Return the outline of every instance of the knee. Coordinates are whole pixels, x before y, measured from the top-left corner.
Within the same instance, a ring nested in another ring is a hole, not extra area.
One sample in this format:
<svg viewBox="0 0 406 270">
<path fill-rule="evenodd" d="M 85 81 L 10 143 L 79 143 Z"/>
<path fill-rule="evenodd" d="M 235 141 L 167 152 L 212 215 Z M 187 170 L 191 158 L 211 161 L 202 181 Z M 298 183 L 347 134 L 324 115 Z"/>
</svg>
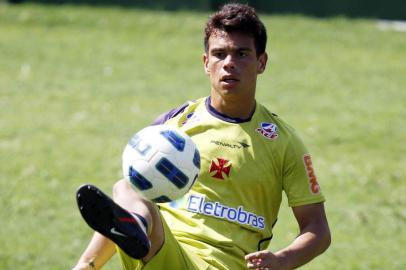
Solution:
<svg viewBox="0 0 406 270">
<path fill-rule="evenodd" d="M 122 179 L 118 181 L 113 185 L 113 198 L 115 199 L 119 197 L 121 195 L 125 194 L 131 190 L 128 189 L 132 189 L 127 180 L 123 179 Z"/>
<path fill-rule="evenodd" d="M 125 200 L 139 201 L 143 201 L 147 202 L 148 201 L 140 192 L 136 190 L 128 180 L 124 179 L 117 181 L 113 186 L 113 200 L 117 202 L 119 202 Z"/>
</svg>

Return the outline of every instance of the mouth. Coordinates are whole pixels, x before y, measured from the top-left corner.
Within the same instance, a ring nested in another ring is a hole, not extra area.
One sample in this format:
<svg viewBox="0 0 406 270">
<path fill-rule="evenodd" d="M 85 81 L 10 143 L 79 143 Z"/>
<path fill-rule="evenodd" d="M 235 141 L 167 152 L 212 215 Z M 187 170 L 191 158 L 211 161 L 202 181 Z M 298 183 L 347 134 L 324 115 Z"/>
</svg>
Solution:
<svg viewBox="0 0 406 270">
<path fill-rule="evenodd" d="M 221 77 L 220 81 L 226 83 L 230 84 L 234 83 L 239 82 L 239 78 L 238 80 L 235 76 L 230 75 L 226 75 L 222 77 Z"/>
</svg>

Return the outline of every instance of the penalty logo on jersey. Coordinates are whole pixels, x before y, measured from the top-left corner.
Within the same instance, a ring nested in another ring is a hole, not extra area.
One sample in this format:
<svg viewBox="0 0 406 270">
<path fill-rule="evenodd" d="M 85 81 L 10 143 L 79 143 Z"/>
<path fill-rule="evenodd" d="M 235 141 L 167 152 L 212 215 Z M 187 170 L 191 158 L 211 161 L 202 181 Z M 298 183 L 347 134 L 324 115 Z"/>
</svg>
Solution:
<svg viewBox="0 0 406 270">
<path fill-rule="evenodd" d="M 255 130 L 258 132 L 266 138 L 272 140 L 276 139 L 278 136 L 277 131 L 278 133 L 278 128 L 276 124 L 268 122 L 263 122 L 259 125 L 261 126 Z"/>
</svg>

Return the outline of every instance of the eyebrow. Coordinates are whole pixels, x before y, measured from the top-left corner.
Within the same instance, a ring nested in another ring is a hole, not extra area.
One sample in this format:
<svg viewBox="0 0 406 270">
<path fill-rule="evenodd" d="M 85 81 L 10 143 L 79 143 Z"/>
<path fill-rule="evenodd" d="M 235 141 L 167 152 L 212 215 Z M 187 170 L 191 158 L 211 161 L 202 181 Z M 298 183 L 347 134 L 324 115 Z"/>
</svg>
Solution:
<svg viewBox="0 0 406 270">
<path fill-rule="evenodd" d="M 236 47 L 232 48 L 222 47 L 215 47 L 213 48 L 212 48 L 208 51 L 212 52 L 225 51 L 231 49 L 233 51 L 254 51 L 251 48 L 247 47 Z"/>
</svg>

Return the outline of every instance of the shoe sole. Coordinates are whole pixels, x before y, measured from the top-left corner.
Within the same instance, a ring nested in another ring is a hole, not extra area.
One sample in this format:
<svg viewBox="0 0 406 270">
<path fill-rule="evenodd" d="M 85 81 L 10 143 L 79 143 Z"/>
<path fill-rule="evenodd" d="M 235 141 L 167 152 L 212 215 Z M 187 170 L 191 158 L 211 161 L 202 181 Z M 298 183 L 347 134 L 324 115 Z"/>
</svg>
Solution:
<svg viewBox="0 0 406 270">
<path fill-rule="evenodd" d="M 129 212 L 118 205 L 110 198 L 95 186 L 91 185 L 83 185 L 78 189 L 76 198 L 80 213 L 88 225 L 93 229 L 111 240 L 121 248 L 125 253 L 134 258 L 139 259 L 145 257 L 149 251 L 150 247 L 150 242 L 146 235 L 134 218 Z"/>
</svg>

